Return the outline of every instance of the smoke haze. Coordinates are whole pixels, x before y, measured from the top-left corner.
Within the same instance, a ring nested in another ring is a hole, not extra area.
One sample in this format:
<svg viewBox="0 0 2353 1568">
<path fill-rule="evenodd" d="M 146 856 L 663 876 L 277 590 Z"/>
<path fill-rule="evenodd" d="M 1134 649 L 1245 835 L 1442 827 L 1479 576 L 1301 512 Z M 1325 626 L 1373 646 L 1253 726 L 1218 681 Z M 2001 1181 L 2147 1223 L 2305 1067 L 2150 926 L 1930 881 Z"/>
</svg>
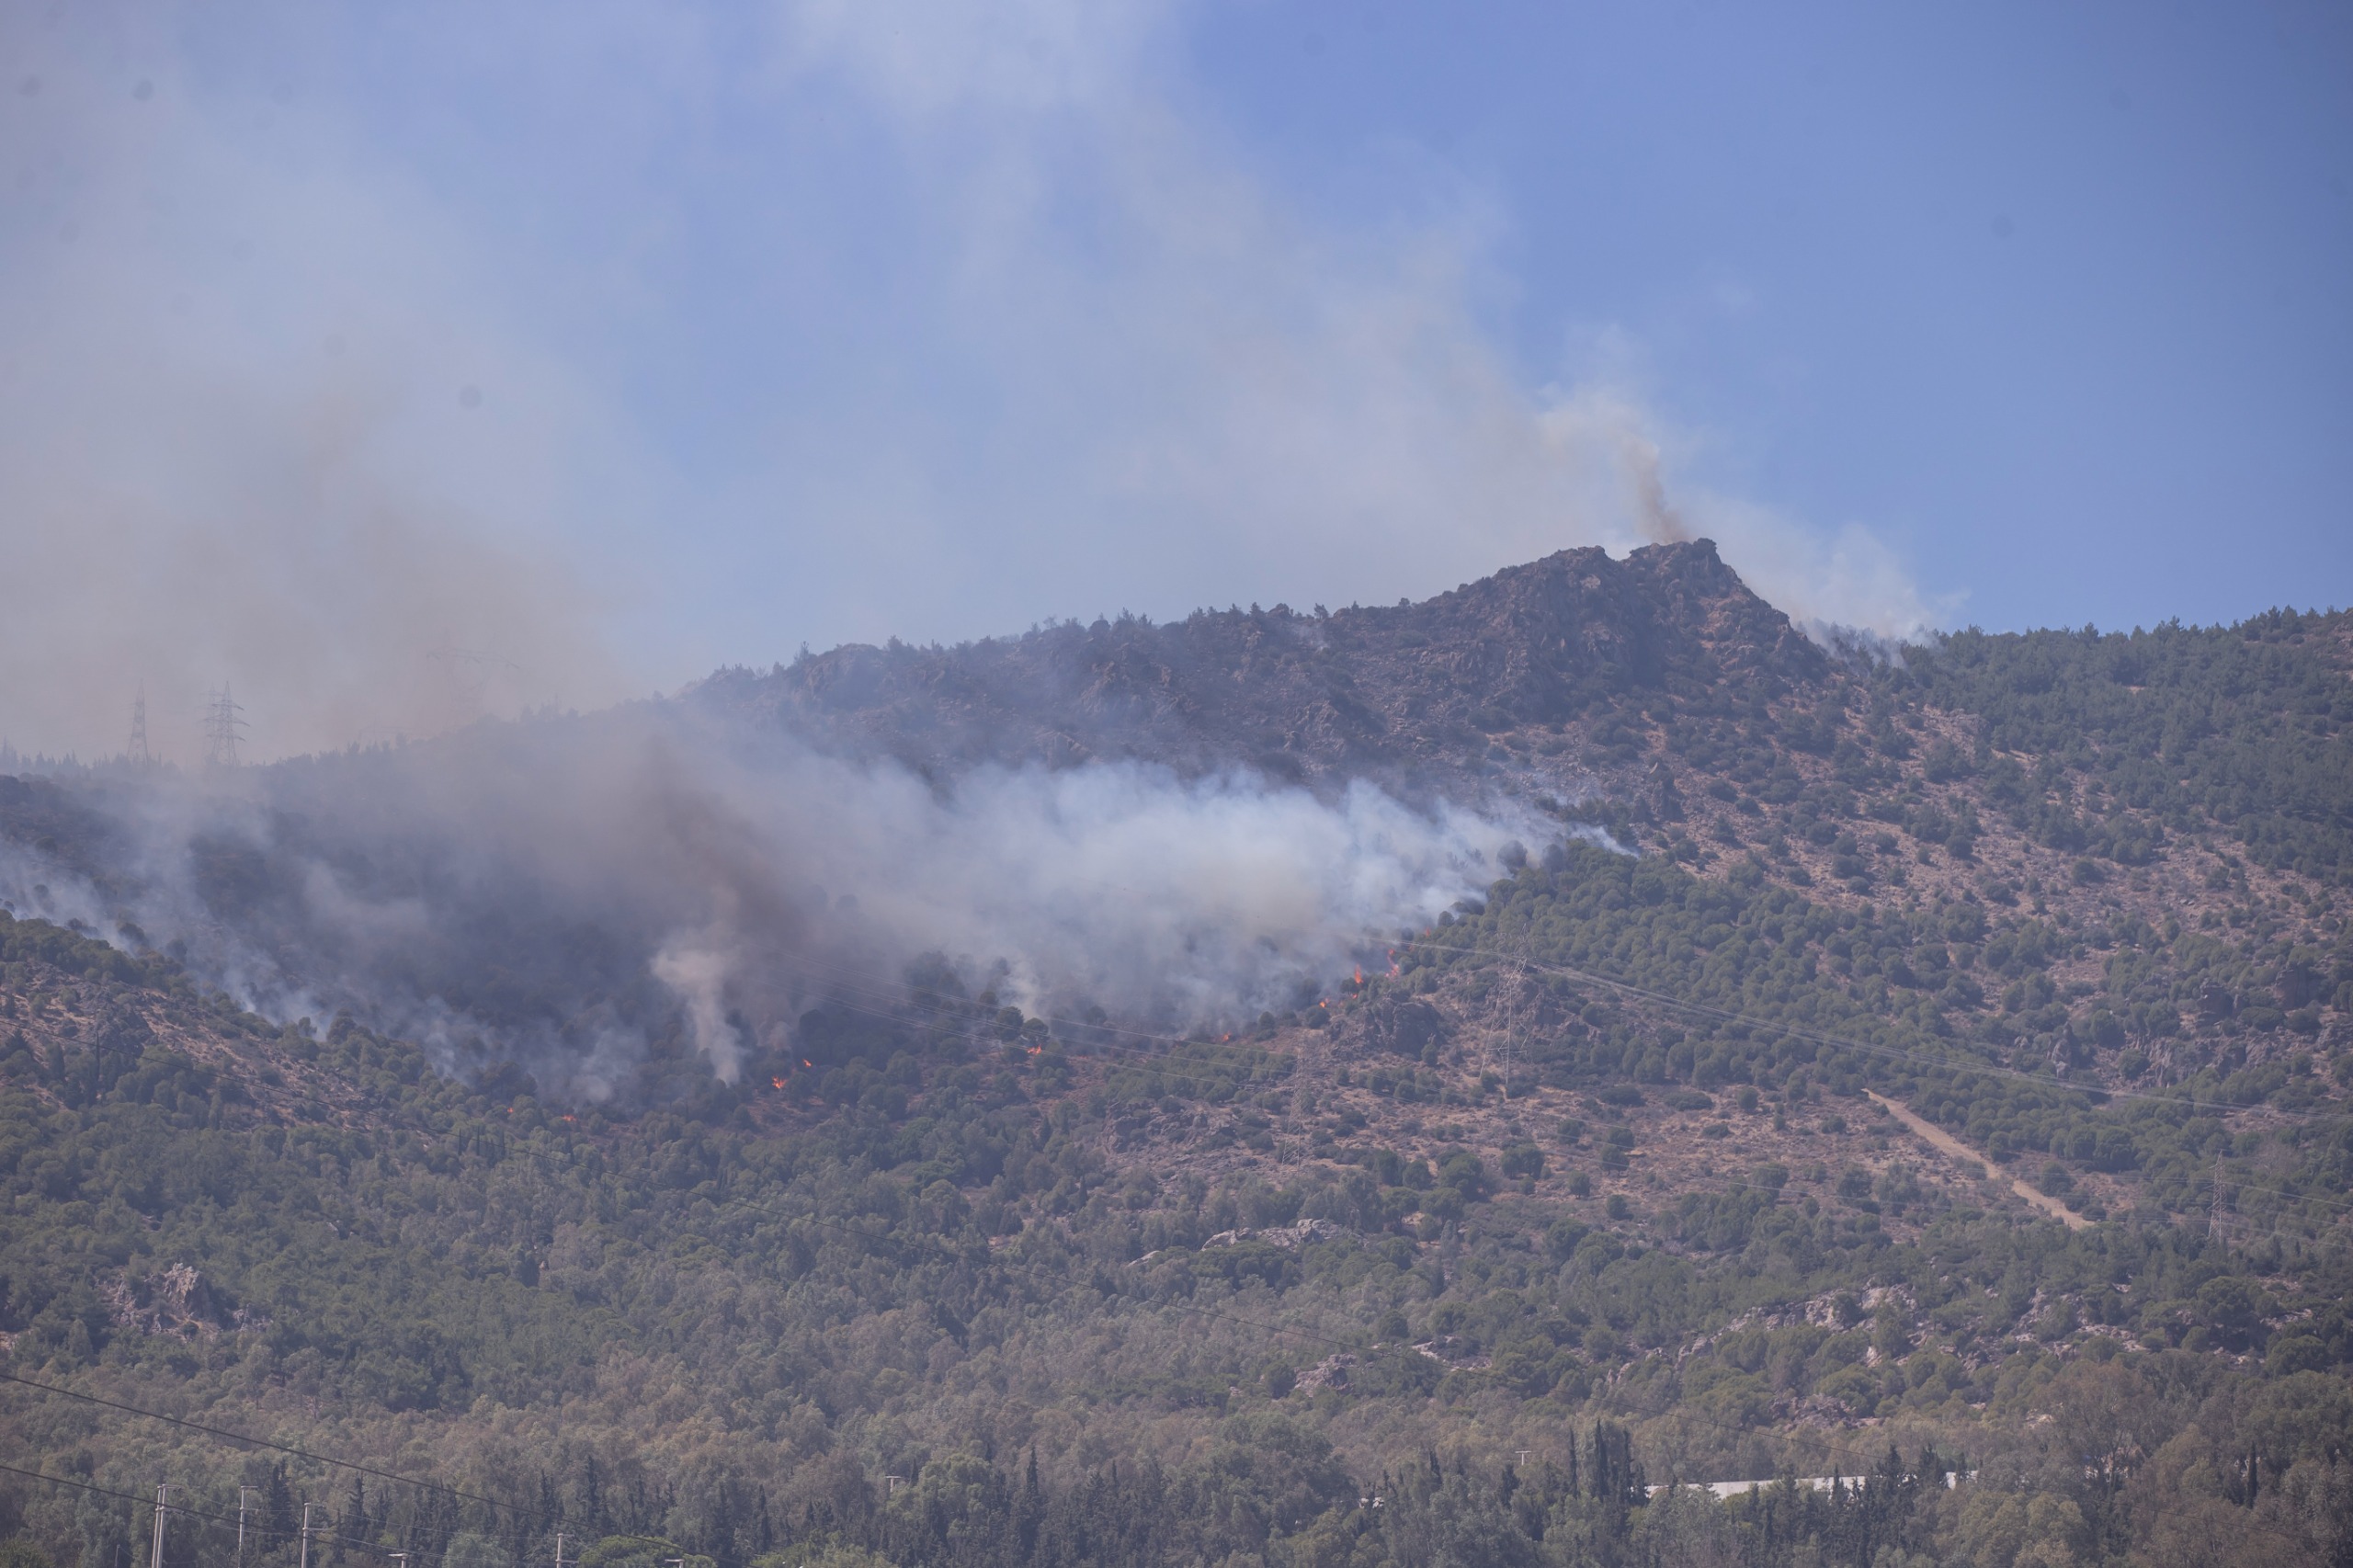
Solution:
<svg viewBox="0 0 2353 1568">
<path fill-rule="evenodd" d="M 682 684 L 721 663 L 896 633 L 949 640 L 1123 606 L 1165 616 L 1222 601 L 1390 602 L 1574 544 L 1704 534 L 1797 617 L 1904 631 L 1930 616 L 1891 554 L 1859 529 L 1835 539 L 1674 477 L 1708 445 L 1657 415 L 1619 360 L 1530 381 L 1490 327 L 1501 214 L 1442 163 L 1400 153 L 1384 175 L 1394 203 L 1368 222 L 1303 211 L 1187 88 L 1180 5 L 844 6 L 810 0 L 737 18 L 694 7 L 588 9 L 553 41 L 537 7 L 425 6 L 393 22 L 365 7 L 131 4 L 0 16 L 9 195 L 0 204 L 0 735 L 25 751 L 117 753 L 142 682 L 156 749 L 192 761 L 205 693 L 226 682 L 244 703 L 257 756 L 280 756 Z"/>
<path fill-rule="evenodd" d="M 752 1051 L 781 1049 L 801 1011 L 833 996 L 870 1007 L 898 994 L 907 962 L 929 950 L 1029 1011 L 1074 1015 L 1088 1006 L 1172 1031 L 1310 1004 L 1402 924 L 1425 922 L 1500 874 L 1502 850 L 1532 830 L 1507 812 L 1414 811 L 1361 782 L 1325 801 L 1237 772 L 1188 780 L 1142 764 L 1051 771 L 983 768 L 944 786 L 894 767 L 819 756 L 779 737 L 716 728 L 669 704 L 638 704 L 590 719 L 480 725 L 438 743 L 249 770 L 233 796 L 168 775 L 92 789 L 100 877 L 82 880 L 18 849 L 0 868 L 0 894 L 18 909 L 181 951 L 198 973 L 281 1022 L 343 1012 L 425 1043 L 449 1070 L 514 1059 L 560 1094 L 605 1098 L 674 1021 L 720 1079 L 733 1083 Z"/>
<path fill-rule="evenodd" d="M 0 56 L 23 66 L 0 105 L 16 190 L 0 210 L 0 730 L 20 748 L 104 756 L 123 749 L 135 693 L 144 687 L 153 749 L 193 763 L 208 695 L 226 684 L 244 705 L 267 756 L 426 733 L 538 702 L 608 702 L 621 693 L 599 622 L 605 609 L 560 545 L 576 440 L 596 415 L 568 403 L 567 377 L 494 319 L 442 213 L 347 151 L 334 117 L 280 91 L 244 92 L 208 79 L 173 12 L 10 7 L 0 14 Z"/>
<path fill-rule="evenodd" d="M 1030 1006 L 1087 1002 L 1177 1028 L 1282 1006 L 1347 968 L 1369 934 L 1423 920 L 1486 881 L 1522 822 L 1468 806 L 1410 809 L 1365 783 L 1320 800 L 1239 773 L 1186 780 L 1137 765 L 926 778 L 705 727 L 664 702 L 558 718 L 804 642 L 963 637 L 1095 608 L 1415 597 L 1565 546 L 1714 536 L 1768 595 L 1801 618 L 1905 631 L 1929 613 L 1889 553 L 1859 531 L 1836 540 L 1675 478 L 1706 444 L 1655 415 L 1627 359 L 1533 383 L 1490 327 L 1499 216 L 1477 189 L 1429 159 L 1397 159 L 1398 204 L 1370 223 L 1305 213 L 1187 91 L 1176 5 L 855 7 L 807 0 L 736 25 L 696 7 L 580 12 L 556 48 L 532 7 L 425 8 L 396 25 L 331 6 L 142 5 L 0 14 L 8 194 L 0 216 L 0 733 L 22 750 L 117 754 L 142 689 L 152 750 L 192 766 L 210 693 L 233 690 L 262 772 L 124 776 L 97 793 L 96 881 L 19 858 L 3 869 L 18 907 L 180 944 L 195 970 L 280 1019 L 347 1010 L 466 1060 L 528 1059 L 578 1094 L 608 1093 L 673 1025 L 726 1077 L 828 984 L 871 983 L 935 949 Z"/>
</svg>

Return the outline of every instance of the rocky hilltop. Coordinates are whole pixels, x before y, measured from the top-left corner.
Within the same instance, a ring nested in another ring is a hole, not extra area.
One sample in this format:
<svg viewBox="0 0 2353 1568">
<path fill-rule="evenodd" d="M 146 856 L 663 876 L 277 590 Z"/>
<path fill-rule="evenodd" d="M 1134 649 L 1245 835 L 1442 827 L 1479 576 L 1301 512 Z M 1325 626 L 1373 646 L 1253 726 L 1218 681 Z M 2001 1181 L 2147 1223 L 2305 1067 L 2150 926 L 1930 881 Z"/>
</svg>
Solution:
<svg viewBox="0 0 2353 1568">
<path fill-rule="evenodd" d="M 1139 758 L 1193 772 L 1242 765 L 1290 781 L 1366 776 L 1422 786 L 1479 776 L 1491 733 L 1591 719 L 1627 702 L 1728 696 L 1742 702 L 1773 699 L 1824 676 L 1830 664 L 1780 612 L 1752 593 L 1707 540 L 1644 548 L 1615 560 L 1597 548 L 1565 551 L 1417 603 L 1302 613 L 1285 606 L 1200 611 L 1166 625 L 1134 617 L 1058 625 L 951 647 L 847 645 L 765 673 L 726 670 L 703 682 L 691 699 L 708 710 L 787 727 L 833 746 L 939 772 L 986 763 L 1061 767 L 1104 759 Z"/>
</svg>

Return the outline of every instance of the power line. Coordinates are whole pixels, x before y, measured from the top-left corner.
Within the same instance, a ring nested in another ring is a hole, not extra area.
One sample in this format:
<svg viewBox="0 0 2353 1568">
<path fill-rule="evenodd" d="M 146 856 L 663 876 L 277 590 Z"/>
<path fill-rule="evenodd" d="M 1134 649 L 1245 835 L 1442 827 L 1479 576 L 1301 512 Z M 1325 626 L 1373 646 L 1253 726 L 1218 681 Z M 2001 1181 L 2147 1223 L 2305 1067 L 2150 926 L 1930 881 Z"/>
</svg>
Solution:
<svg viewBox="0 0 2353 1568">
<path fill-rule="evenodd" d="M 1616 989 L 1661 1005 L 1724 1018 L 1739 1019 L 1798 1038 L 1882 1054 L 1931 1062 L 1939 1066 L 2026 1079 L 2047 1087 L 2065 1089 L 2066 1085 L 2052 1085 L 2040 1077 L 1972 1063 L 1959 1064 L 1893 1048 L 1876 1047 L 1770 1020 L 1756 1019 L 1727 1010 L 1692 1003 L 1563 965 L 1548 964 L 1537 960 L 1537 966 L 1563 973 L 1585 982 Z M 0 1373 L 0 1377 L 31 1387 L 180 1426 L 249 1445 L 275 1449 L 319 1463 L 339 1467 L 475 1502 L 506 1512 L 522 1513 L 509 1505 L 422 1480 L 269 1441 L 79 1392 L 40 1383 L 11 1374 Z M 1361 1343 L 1308 1330 L 1267 1323 L 1188 1303 L 1162 1302 L 1158 1307 L 1189 1315 L 1226 1322 L 1268 1334 L 1283 1335 L 1352 1351 L 1360 1349 L 1372 1354 L 1378 1347 L 1365 1347 Z M 1817 1446 L 1825 1451 L 1849 1459 L 1860 1457 L 1802 1431 L 1775 1432 L 1719 1422 L 1688 1410 L 1683 1416 L 1700 1424 Z M 870 1244 L 879 1244 L 906 1253 L 923 1250 L 898 1238 L 880 1235 L 846 1224 L 821 1219 L 811 1213 L 779 1217 L 840 1232 Z M 132 1494 L 7 1466 L 0 1466 L 7 1471 L 54 1483 L 79 1486 L 91 1491 L 138 1501 Z M 1044 1265 L 1012 1265 L 992 1258 L 987 1266 L 1007 1272 L 1026 1273 L 1042 1278 Z M 1175 1045 L 1205 1043 L 1128 1029 L 1119 1029 L 1115 1032 Z M 2117 1096 L 2151 1100 L 2167 1104 L 2197 1106 L 2199 1102 L 2170 1096 L 2127 1095 Z M 961 1006 L 916 1002 L 912 1005 L 927 1012 L 963 1015 Z M 971 1260 L 945 1247 L 929 1248 L 937 1256 L 960 1264 Z M 1444 950 L 1475 957 L 1493 950 L 1448 946 Z M 842 1003 L 848 1010 L 869 1012 L 884 1017 L 899 1016 Z M 1138 1047 L 1108 1046 L 1099 1048 L 1148 1055 Z M 1167 1071 L 1163 1059 L 1154 1058 L 1155 1069 L 1171 1077 L 1183 1076 Z M 2233 1110 L 2247 1110 L 2260 1108 L 2225 1105 L 2211 1108 Z M 1496 957 L 1510 957 L 1524 965 L 1529 961 L 1522 956 L 1493 953 Z M 1725 1187 L 1749 1187 L 1754 1184 L 1727 1181 Z M 368 1542 L 352 1541 L 374 1551 L 385 1550 Z M 1071 1284 L 1068 1275 L 1057 1276 L 1062 1284 Z M 218 1517 L 183 1509 L 193 1517 Z M 1153 1303 L 1138 1302 L 1149 1311 Z M 2282 1195 L 2313 1198 L 2318 1195 Z M 2246 1221 L 2234 1220 L 2231 1222 L 2245 1225 Z M 348 1540 L 331 1536 L 326 1539 Z"/>
<path fill-rule="evenodd" d="M 309 1460 L 445 1494 L 512 1514 L 545 1521 L 548 1516 L 442 1484 L 247 1435 L 0 1370 L 0 1379 L 27 1387 Z M 804 1213 L 779 1213 L 770 1208 L 771 1217 L 835 1230 L 866 1243 L 895 1248 L 905 1254 L 926 1251 L 952 1264 L 973 1261 L 938 1244 L 916 1244 Z M 1161 1303 L 1171 1310 L 1197 1316 L 1221 1319 L 1271 1334 L 1287 1335 L 1348 1349 L 1361 1348 L 1359 1344 L 1311 1331 L 1289 1328 L 1186 1303 Z M 1007 1262 L 990 1256 L 983 1266 L 1006 1273 L 1022 1273 L 1043 1278 L 1044 1265 Z M 1065 1274 L 1063 1284 L 1074 1283 Z"/>
<path fill-rule="evenodd" d="M 1315 1342 L 1352 1353 L 1378 1356 L 1384 1347 L 1300 1329 L 1290 1329 L 1180 1302 L 1156 1303 L 1162 1308 L 1198 1316 L 1216 1318 L 1268 1332 Z M 1745 1435 L 1774 1437 L 1788 1440 L 1812 1443 L 1832 1456 L 1856 1460 L 1867 1465 L 1877 1462 L 1820 1438 L 1815 1438 L 1799 1429 L 1781 1431 L 1771 1428 L 1742 1427 L 1690 1411 L 1688 1418 Z M 863 1239 L 914 1251 L 913 1245 L 889 1237 L 880 1237 L 847 1227 L 812 1219 L 813 1222 L 846 1231 Z M 1420 1356 L 1424 1353 L 1415 1347 L 1386 1346 L 1390 1354 Z M 1754 1184 L 1730 1182 L 1730 1186 L 1749 1187 Z M 1148 1311 L 1154 1303 L 1138 1302 Z M 939 1252 L 947 1255 L 947 1248 L 936 1248 Z M 1759 1187 L 1756 1189 L 1768 1191 L 1776 1190 Z"/>
<path fill-rule="evenodd" d="M 153 1419 L 460 1498 L 519 1516 L 545 1520 L 546 1516 L 430 1482 L 244 1435 L 0 1371 L 0 1379 Z M 1214 1320 L 1367 1356 L 1380 1355 L 1384 1347 L 1319 1332 L 1278 1324 L 1185 1302 L 1152 1302 L 1138 1300 L 1133 1304 L 1147 1312 L 1161 1311 Z M 892 1248 L 904 1255 L 927 1253 L 947 1263 L 966 1264 L 975 1261 L 940 1244 L 910 1242 L 806 1213 L 787 1214 L 769 1210 L 772 1217 L 835 1231 L 867 1244 Z M 1758 1436 L 1813 1446 L 1831 1456 L 1870 1463 L 1877 1462 L 1802 1430 L 1738 1426 L 1678 1407 L 1677 1414 L 1683 1419 L 1746 1436 Z M 134 1501 L 143 1501 L 139 1495 L 0 1464 L 1 1471 Z M 1046 1279 L 1046 1265 L 1006 1261 L 991 1256 L 982 1266 L 1000 1272 Z M 373 1543 L 313 1530 L 314 1536 L 345 1541 L 389 1555 L 399 1555 Z M 1780 1189 L 1738 1181 L 1725 1181 L 1721 1185 L 1777 1195 Z M 176 1511 L 228 1524 L 239 1520 L 180 1507 Z M 1418 1349 L 1386 1346 L 1392 1355 L 1422 1355 Z M 1078 1282 L 1063 1272 L 1052 1278 L 1066 1288 Z"/>
<path fill-rule="evenodd" d="M 500 1511 L 545 1521 L 547 1516 L 441 1484 L 229 1430 L 0 1371 L 0 1380 L 239 1442 L 476 1503 Z M 1367 1356 L 1380 1355 L 1384 1347 L 1312 1330 L 1287 1326 L 1185 1302 L 1136 1301 L 1135 1305 L 1147 1312 L 1163 1311 L 1218 1321 Z M 785 1214 L 770 1210 L 772 1217 L 835 1231 L 869 1244 L 893 1248 L 904 1256 L 926 1252 L 949 1263 L 966 1264 L 976 1261 L 940 1244 L 910 1242 L 806 1213 Z M 1835 1457 L 1875 1462 L 1803 1430 L 1737 1426 L 1688 1410 L 1678 1410 L 1680 1418 L 1746 1436 L 1756 1436 L 1813 1446 Z M 134 1502 L 145 1501 L 137 1494 L 0 1463 L 0 1471 Z M 1002 1273 L 1047 1278 L 1045 1264 L 1010 1263 L 991 1256 L 981 1265 Z M 370 1542 L 314 1529 L 309 1533 L 392 1556 L 402 1554 Z M 177 1512 L 223 1524 L 242 1524 L 243 1520 L 179 1506 Z M 1722 1186 L 1778 1194 L 1778 1188 L 1728 1180 Z M 1077 1283 L 1066 1270 L 1052 1277 L 1066 1289 Z M 1392 1355 L 1422 1355 L 1418 1349 L 1386 1346 Z"/>
<path fill-rule="evenodd" d="M 141 1505 L 150 1501 L 142 1495 L 92 1483 L 0 1463 L 0 1471 L 33 1481 L 76 1489 L 86 1493 Z M 1746 1434 L 1770 1436 L 1801 1442 L 1809 1442 L 1836 1458 L 1854 1460 L 1867 1467 L 1877 1462 L 1801 1431 L 1777 1432 L 1741 1427 L 1694 1413 L 1686 1413 L 1686 1418 L 1705 1425 Z M 354 1547 L 404 1562 L 423 1554 L 305 1525 L 302 1531 L 306 1538 Z M 168 1512 L 226 1526 L 242 1524 L 236 1517 L 194 1509 L 179 1505 L 168 1505 Z M 1570 1426 L 1570 1439 L 1574 1442 L 1574 1425 Z M 1857 1474 L 1859 1484 L 1867 1471 Z M 1771 1483 L 1759 1482 L 1758 1490 Z"/>
<path fill-rule="evenodd" d="M 0 1380 L 232 1440 L 461 1499 L 544 1523 L 551 1517 L 438 1483 L 242 1434 L 159 1412 L 0 1371 Z M 1221 1320 L 1270 1334 L 1287 1335 L 1353 1351 L 1367 1349 L 1361 1344 L 1309 1330 L 1290 1328 L 1188 1303 L 1171 1302 L 1157 1305 L 1184 1314 Z M 915 1244 L 805 1214 L 774 1214 L 775 1218 L 809 1223 L 842 1233 L 863 1242 L 896 1248 L 904 1254 L 926 1250 Z M 139 1501 L 136 1495 L 1 1464 L 0 1470 Z M 1007 1263 L 991 1257 L 983 1265 L 1003 1273 L 1025 1273 L 1043 1278 L 1044 1265 Z M 972 1261 L 947 1247 L 931 1244 L 933 1254 L 955 1264 Z M 226 1516 L 195 1515 L 233 1524 L 240 1521 Z M 1062 1284 L 1076 1283 L 1064 1274 Z"/>
<path fill-rule="evenodd" d="M 25 1478 L 153 1506 L 161 1514 L 168 1513 L 230 1526 L 243 1526 L 237 1517 L 205 1512 L 176 1504 L 156 1504 L 143 1495 L 69 1477 L 56 1476 L 0 1462 L 0 1471 Z M 311 1538 L 329 1540 L 397 1558 L 405 1554 L 363 1540 L 313 1528 L 306 1531 Z"/>
<path fill-rule="evenodd" d="M 11 1371 L 0 1370 L 0 1380 L 42 1392 L 136 1415 L 253 1447 L 283 1453 L 299 1459 L 440 1494 L 526 1517 L 544 1519 L 543 1514 L 433 1482 L 395 1472 L 357 1461 L 344 1460 L 68 1388 L 39 1381 Z"/>
</svg>

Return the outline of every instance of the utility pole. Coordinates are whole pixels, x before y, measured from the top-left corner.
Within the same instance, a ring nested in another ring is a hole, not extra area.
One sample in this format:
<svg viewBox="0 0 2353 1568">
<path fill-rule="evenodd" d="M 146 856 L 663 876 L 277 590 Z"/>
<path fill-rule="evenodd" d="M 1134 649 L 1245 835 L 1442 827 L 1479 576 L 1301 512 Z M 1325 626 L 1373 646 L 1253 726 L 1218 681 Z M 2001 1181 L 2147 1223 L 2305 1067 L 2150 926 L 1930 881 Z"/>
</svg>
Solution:
<svg viewBox="0 0 2353 1568">
<path fill-rule="evenodd" d="M 1507 1105 L 1512 1097 L 1518 1042 L 1529 1024 L 1532 1005 L 1527 994 L 1529 983 L 1527 967 L 1523 961 L 1516 965 L 1518 983 L 1513 1003 L 1506 1016 L 1506 1051 L 1504 1075 L 1503 1096 Z"/>
<path fill-rule="evenodd" d="M 2207 1234 L 2209 1241 L 2212 1238 L 2220 1214 L 2222 1199 L 2222 1153 L 2219 1147 L 2216 1155 L 2210 1199 L 2209 1223 Z"/>
<path fill-rule="evenodd" d="M 301 1529 L 301 1547 L 299 1563 L 299 1568 L 307 1568 L 308 1544 L 311 1533 L 311 1519 L 312 1505 L 306 1502 L 303 1506 L 303 1513 Z"/>
<path fill-rule="evenodd" d="M 555 1568 L 563 1568 L 563 1550 L 564 1540 L 564 1532 L 559 1530 L 555 1537 Z"/>
<path fill-rule="evenodd" d="M 236 1562 L 242 1567 L 245 1543 L 247 1504 L 247 1496 L 255 1488 L 240 1484 L 238 1491 L 238 1531 L 236 1553 Z"/>
<path fill-rule="evenodd" d="M 153 758 L 149 748 L 146 722 L 146 703 L 142 681 L 135 695 L 130 736 L 126 755 L 131 763 L 142 768 L 152 765 Z"/>
<path fill-rule="evenodd" d="M 165 1525 L 169 1483 L 158 1485 L 153 1517 L 150 1568 L 162 1568 L 165 1534 Z"/>
</svg>

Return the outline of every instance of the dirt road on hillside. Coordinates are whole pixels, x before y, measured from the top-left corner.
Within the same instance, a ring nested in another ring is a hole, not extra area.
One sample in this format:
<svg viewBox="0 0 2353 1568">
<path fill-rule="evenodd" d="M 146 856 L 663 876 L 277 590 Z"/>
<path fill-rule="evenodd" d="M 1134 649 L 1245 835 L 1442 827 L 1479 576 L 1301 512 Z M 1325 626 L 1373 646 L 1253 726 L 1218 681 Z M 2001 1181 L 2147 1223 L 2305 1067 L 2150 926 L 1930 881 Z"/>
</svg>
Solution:
<svg viewBox="0 0 2353 1568">
<path fill-rule="evenodd" d="M 1990 1172 L 1995 1168 L 1986 1157 L 1902 1106 L 1876 1093 L 1866 1090 L 1869 1098 L 1885 1109 L 1909 1130 L 1940 1152 L 1965 1163 L 1974 1163 Z M 2010 1186 L 2018 1196 L 2075 1231 L 2089 1227 L 2090 1221 L 2073 1211 L 2056 1199 L 2040 1192 L 2023 1179 L 2014 1179 Z"/>
</svg>

